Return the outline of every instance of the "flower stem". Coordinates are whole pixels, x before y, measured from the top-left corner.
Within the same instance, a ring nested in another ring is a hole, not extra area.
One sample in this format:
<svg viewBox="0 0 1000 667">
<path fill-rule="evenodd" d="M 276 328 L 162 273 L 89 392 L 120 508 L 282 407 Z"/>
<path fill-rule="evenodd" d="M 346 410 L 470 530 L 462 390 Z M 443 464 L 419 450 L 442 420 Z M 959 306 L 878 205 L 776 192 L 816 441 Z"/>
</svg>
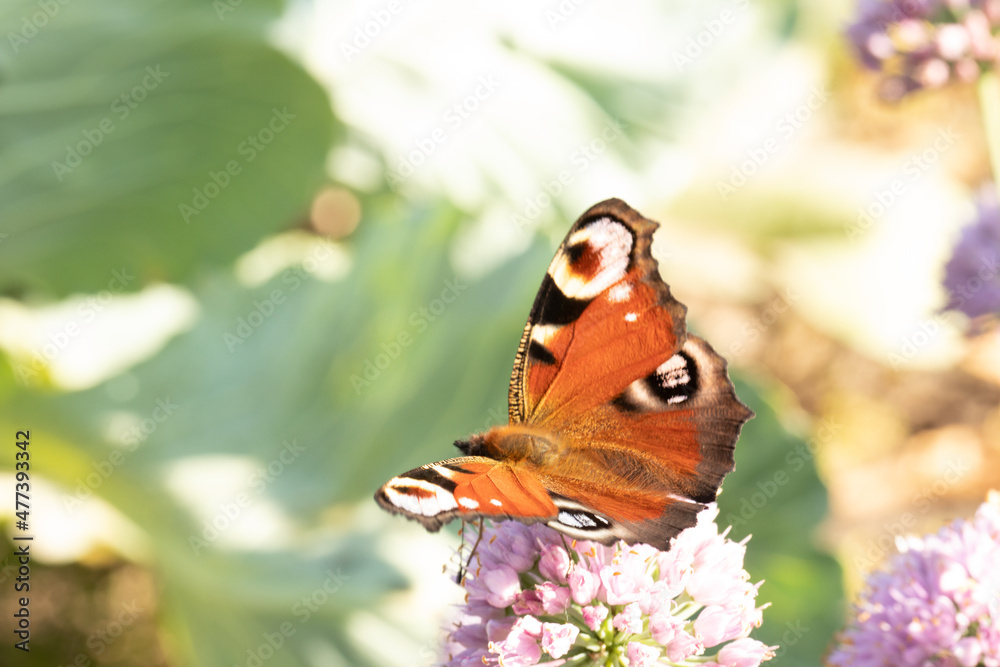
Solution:
<svg viewBox="0 0 1000 667">
<path fill-rule="evenodd" d="M 995 70 L 990 70 L 983 73 L 979 80 L 978 91 L 983 124 L 985 129 L 986 140 L 995 187 L 1000 187 L 1000 76 Z"/>
</svg>

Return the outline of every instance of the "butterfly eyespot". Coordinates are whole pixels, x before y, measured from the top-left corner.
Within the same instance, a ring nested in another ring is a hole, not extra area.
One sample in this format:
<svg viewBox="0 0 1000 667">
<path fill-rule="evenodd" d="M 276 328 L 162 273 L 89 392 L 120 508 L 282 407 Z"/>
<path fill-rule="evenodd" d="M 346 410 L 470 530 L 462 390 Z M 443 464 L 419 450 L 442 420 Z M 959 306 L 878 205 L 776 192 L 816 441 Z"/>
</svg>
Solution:
<svg viewBox="0 0 1000 667">
<path fill-rule="evenodd" d="M 653 373 L 632 383 L 612 401 L 612 405 L 624 412 L 642 413 L 647 412 L 660 412 L 686 401 L 698 392 L 700 385 L 698 368 L 693 357 L 686 352 L 680 351 L 656 368 Z"/>
<path fill-rule="evenodd" d="M 635 243 L 633 232 L 621 222 L 606 216 L 594 219 L 567 238 L 565 247 L 555 257 L 548 272 L 557 288 L 568 298 L 588 302 L 624 278 L 630 264 Z"/>
<path fill-rule="evenodd" d="M 626 322 L 636 322 L 638 318 L 638 317 L 637 313 L 631 312 L 626 314 L 624 318 Z"/>
<path fill-rule="evenodd" d="M 649 377 L 646 381 L 653 380 L 653 390 L 657 397 L 668 404 L 680 403 L 688 399 L 696 392 L 698 387 L 697 370 L 693 359 L 684 352 L 679 352 L 673 356 L 666 362 L 656 369 L 654 376 Z"/>
<path fill-rule="evenodd" d="M 494 498 L 490 500 L 490 503 L 495 506 L 500 507 L 502 506 L 502 502 L 498 499 Z"/>
<path fill-rule="evenodd" d="M 599 530 L 610 527 L 610 523 L 604 519 L 590 512 L 569 510 L 564 509 L 559 511 L 557 522 L 576 529 L 585 531 L 592 530 Z"/>
</svg>

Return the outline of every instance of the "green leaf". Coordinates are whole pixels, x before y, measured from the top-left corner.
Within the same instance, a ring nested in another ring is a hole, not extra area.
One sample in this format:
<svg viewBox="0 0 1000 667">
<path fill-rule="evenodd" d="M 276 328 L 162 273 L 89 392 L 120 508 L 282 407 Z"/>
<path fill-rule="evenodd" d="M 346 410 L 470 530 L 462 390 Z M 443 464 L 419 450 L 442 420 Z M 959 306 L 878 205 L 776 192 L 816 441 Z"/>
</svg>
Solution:
<svg viewBox="0 0 1000 667">
<path fill-rule="evenodd" d="M 5 3 L 0 19 L 0 34 L 7 35 L 10 49 L 0 67 L 0 234 L 0 293 L 43 290 L 56 295 L 106 289 L 115 269 L 138 275 L 126 288 L 137 289 L 151 281 L 189 282 L 197 269 L 230 262 L 268 233 L 293 225 L 323 178 L 323 163 L 335 128 L 325 93 L 298 65 L 266 43 L 261 32 L 279 4 L 245 1 L 233 15 L 220 18 L 209 3 L 115 2 L 108 0 L 79 0 L 69 3 L 52 2 L 56 12 L 39 28 L 31 21 L 41 5 L 36 2 Z"/>
</svg>

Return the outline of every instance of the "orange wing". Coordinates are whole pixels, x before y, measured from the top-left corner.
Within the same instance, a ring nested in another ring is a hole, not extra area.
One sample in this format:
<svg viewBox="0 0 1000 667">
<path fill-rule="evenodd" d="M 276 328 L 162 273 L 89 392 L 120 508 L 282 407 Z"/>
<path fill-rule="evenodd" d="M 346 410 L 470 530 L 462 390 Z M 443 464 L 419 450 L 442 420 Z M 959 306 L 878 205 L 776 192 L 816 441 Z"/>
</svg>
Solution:
<svg viewBox="0 0 1000 667">
<path fill-rule="evenodd" d="M 560 421 L 560 414 L 579 414 L 610 400 L 635 379 L 646 376 L 674 353 L 684 341 L 686 308 L 674 299 L 661 279 L 650 249 L 657 223 L 647 220 L 620 200 L 614 199 L 599 203 L 583 214 L 570 230 L 549 267 L 533 305 L 517 352 L 509 390 L 510 423 Z"/>
<path fill-rule="evenodd" d="M 529 521 L 554 519 L 559 511 L 536 475 L 529 470 L 493 459 L 479 456 L 467 456 L 425 465 L 393 478 L 379 489 L 375 496 L 377 502 L 390 512 L 403 514 L 422 523 L 429 531 L 436 531 L 445 523 L 457 517 L 469 519 L 481 516 L 495 519 L 512 518 Z"/>
<path fill-rule="evenodd" d="M 561 452 L 540 469 L 540 479 L 553 496 L 570 500 L 612 524 L 591 539 L 614 537 L 660 544 L 694 522 L 696 514 L 715 498 L 724 476 L 734 468 L 733 450 L 741 428 L 753 413 L 737 399 L 723 360 L 704 340 L 686 333 L 685 307 L 675 300 L 661 278 L 650 248 L 657 225 L 618 200 L 609 200 L 592 207 L 575 223 L 552 261 L 535 302 L 519 346 L 509 392 L 511 422 L 552 434 L 547 447 Z M 488 447 L 474 452 L 494 456 L 506 449 L 503 428 L 487 435 Z"/>
</svg>

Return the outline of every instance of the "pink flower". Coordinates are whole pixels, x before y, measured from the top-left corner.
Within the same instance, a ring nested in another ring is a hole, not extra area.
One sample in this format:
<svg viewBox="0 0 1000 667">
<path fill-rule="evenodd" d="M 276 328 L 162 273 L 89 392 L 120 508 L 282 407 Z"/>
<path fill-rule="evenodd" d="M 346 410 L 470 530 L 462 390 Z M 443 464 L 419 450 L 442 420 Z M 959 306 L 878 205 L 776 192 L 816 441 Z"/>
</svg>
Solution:
<svg viewBox="0 0 1000 667">
<path fill-rule="evenodd" d="M 707 647 L 714 646 L 742 635 L 744 630 L 741 614 L 735 614 L 730 610 L 720 606 L 709 606 L 701 611 L 694 624 L 695 633 Z"/>
<path fill-rule="evenodd" d="M 613 618 L 612 624 L 615 629 L 633 634 L 641 633 L 643 629 L 643 620 L 641 616 L 641 611 L 638 604 L 632 603 L 625 606 L 624 610 Z"/>
<path fill-rule="evenodd" d="M 575 625 L 567 623 L 563 624 L 549 623 L 543 623 L 541 643 L 543 651 L 544 651 L 554 658 L 559 658 L 563 656 L 568 652 L 575 642 L 580 632 L 579 628 Z"/>
<path fill-rule="evenodd" d="M 541 650 L 537 641 L 521 633 L 512 631 L 509 637 L 502 642 L 489 645 L 489 653 L 499 656 L 499 664 L 503 667 L 529 667 L 537 664 L 541 656 Z"/>
<path fill-rule="evenodd" d="M 693 570 L 694 552 L 689 539 L 682 542 L 680 536 L 674 540 L 671 550 L 659 554 L 657 558 L 660 577 L 659 584 L 663 587 L 665 596 L 669 598 L 677 596 L 684 588 L 686 580 L 691 574 Z"/>
<path fill-rule="evenodd" d="M 556 582 L 563 583 L 567 583 L 567 574 L 572 563 L 568 554 L 565 549 L 557 545 L 546 545 L 542 549 L 539 565 L 539 570 L 543 577 Z"/>
<path fill-rule="evenodd" d="M 568 582 L 573 601 L 579 605 L 587 605 L 594 599 L 598 592 L 600 585 L 600 581 L 597 575 L 578 564 L 574 564 L 568 576 Z"/>
<path fill-rule="evenodd" d="M 957 642 L 952 652 L 955 656 L 962 667 L 974 667 L 981 662 L 983 654 L 983 650 L 978 637 L 964 637 Z"/>
<path fill-rule="evenodd" d="M 601 604 L 596 606 L 587 606 L 582 608 L 582 613 L 586 625 L 590 630 L 597 631 L 609 614 L 609 609 Z"/>
<path fill-rule="evenodd" d="M 697 566 L 686 583 L 687 592 L 701 605 L 720 605 L 732 600 L 743 590 L 745 581 L 742 577 L 742 565 L 744 554 L 743 545 L 718 537 L 713 549 L 705 549 L 694 559 Z"/>
<path fill-rule="evenodd" d="M 535 587 L 540 600 L 544 613 L 550 615 L 557 615 L 562 613 L 566 610 L 570 603 L 570 593 L 568 588 L 560 586 L 551 582 L 544 582 Z"/>
<path fill-rule="evenodd" d="M 520 584 L 517 572 L 508 565 L 501 564 L 482 573 L 481 581 L 487 590 L 486 601 L 494 607 L 502 608 L 511 605 L 520 591 Z"/>
<path fill-rule="evenodd" d="M 744 546 L 720 534 L 714 522 L 718 509 L 713 504 L 698 516 L 697 525 L 681 532 L 664 552 L 648 545 L 603 545 L 582 541 L 570 543 L 543 523 L 529 526 L 507 521 L 485 528 L 465 583 L 467 601 L 449 628 L 446 667 L 519 667 L 547 661 L 586 665 L 591 653 L 628 658 L 631 667 L 644 667 L 669 662 L 679 666 L 708 665 L 757 665 L 772 655 L 757 642 L 745 642 L 752 628 L 760 624 L 760 608 L 756 606 L 757 588 L 743 569 Z M 965 591 L 965 576 L 955 571 L 942 577 L 945 586 Z"/>
<path fill-rule="evenodd" d="M 661 611 L 651 616 L 650 621 L 649 628 L 652 638 L 658 643 L 665 646 L 674 638 L 678 631 L 682 631 L 685 626 L 685 622 L 673 616 L 668 612 Z"/>
<path fill-rule="evenodd" d="M 480 563 L 489 569 L 501 564 L 509 566 L 517 572 L 525 572 L 533 566 L 537 557 L 537 546 L 529 526 L 515 522 L 510 529 L 494 534 L 496 539 Z"/>
<path fill-rule="evenodd" d="M 504 667 L 528 667 L 537 664 L 542 655 L 538 640 L 542 632 L 541 622 L 530 616 L 525 616 L 520 618 L 515 622 L 506 638 L 501 642 L 490 644 L 488 648 L 499 656 L 500 664 Z"/>
<path fill-rule="evenodd" d="M 516 614 L 521 615 L 541 615 L 543 612 L 541 600 L 537 592 L 533 588 L 518 594 L 516 599 L 511 606 L 512 611 Z"/>
<path fill-rule="evenodd" d="M 486 624 L 486 637 L 489 642 L 501 641 L 508 636 L 515 623 L 518 619 L 515 617 L 507 617 L 500 619 L 491 619 Z"/>
<path fill-rule="evenodd" d="M 771 647 L 749 637 L 736 640 L 728 644 L 719 651 L 717 660 L 722 667 L 757 667 L 763 660 L 767 660 L 774 656 L 774 650 L 778 647 Z"/>
<path fill-rule="evenodd" d="M 541 638 L 543 631 L 543 625 L 541 621 L 531 616 L 522 616 L 515 621 L 512 631 L 517 630 L 530 637 L 536 639 Z"/>
<path fill-rule="evenodd" d="M 555 615 L 564 612 L 569 605 L 570 601 L 569 589 L 550 582 L 544 582 L 531 589 L 520 593 L 512 605 L 515 614 L 531 614 L 538 615 L 542 614 Z"/>
<path fill-rule="evenodd" d="M 628 643 L 626 656 L 627 655 L 629 662 L 629 667 L 652 667 L 661 653 L 659 648 L 646 645 L 636 641 Z"/>
<path fill-rule="evenodd" d="M 654 583 L 649 571 L 651 567 L 650 562 L 657 551 L 647 545 L 634 545 L 619 553 L 611 564 L 605 565 L 600 569 L 600 578 L 604 588 L 607 604 L 620 605 L 638 601 L 647 595 Z"/>
<path fill-rule="evenodd" d="M 685 630 L 679 630 L 675 632 L 674 636 L 665 646 L 665 652 L 669 660 L 676 662 L 680 662 L 689 658 L 702 652 L 704 648 L 702 642 Z"/>
</svg>

